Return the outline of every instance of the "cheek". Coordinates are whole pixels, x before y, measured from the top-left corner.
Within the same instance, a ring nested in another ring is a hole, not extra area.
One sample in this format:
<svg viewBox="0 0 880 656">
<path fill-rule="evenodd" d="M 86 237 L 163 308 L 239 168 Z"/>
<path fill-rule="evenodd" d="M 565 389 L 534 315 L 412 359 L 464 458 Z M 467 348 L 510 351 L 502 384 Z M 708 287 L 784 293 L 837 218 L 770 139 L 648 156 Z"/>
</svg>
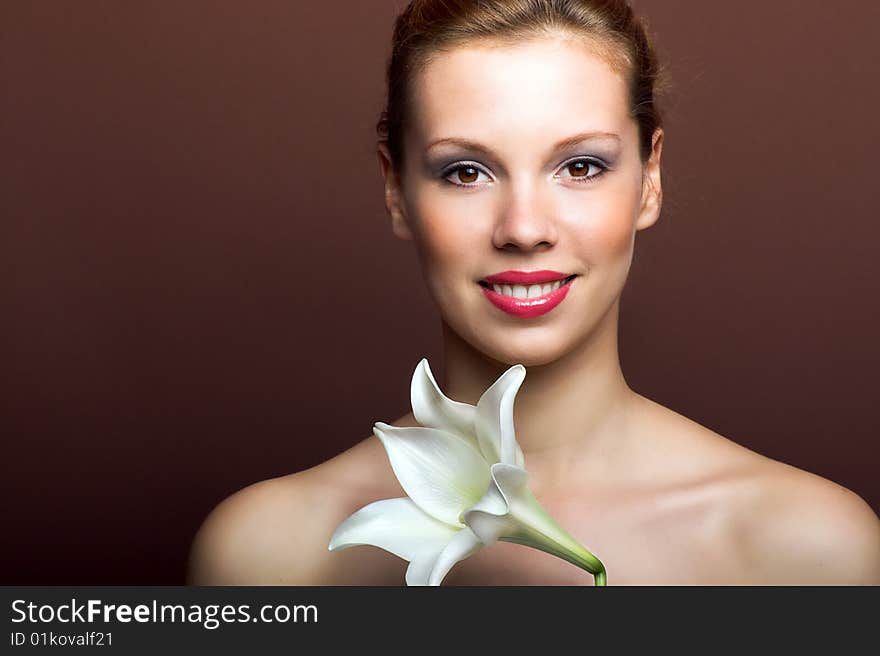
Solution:
<svg viewBox="0 0 880 656">
<path fill-rule="evenodd" d="M 588 262 L 593 264 L 608 263 L 624 259 L 631 253 L 634 235 L 636 206 L 629 189 L 610 190 L 606 193 L 587 196 L 580 200 L 577 208 L 573 208 L 565 215 L 573 218 L 572 233 L 579 245 L 578 250 L 584 255 Z"/>
<path fill-rule="evenodd" d="M 414 219 L 412 224 L 418 249 L 425 264 L 435 269 L 462 265 L 470 252 L 473 257 L 474 244 L 480 243 L 480 229 L 474 217 L 483 216 L 484 210 L 476 205 L 472 199 L 455 199 L 445 198 L 441 195 L 426 193 L 420 198 L 414 198 L 409 207 L 409 216 Z"/>
<path fill-rule="evenodd" d="M 590 222 L 590 229 L 584 237 L 585 246 L 597 262 L 606 262 L 615 261 L 626 255 L 631 251 L 633 240 L 633 224 L 631 218 L 627 215 L 617 215 L 597 217 Z"/>
<path fill-rule="evenodd" d="M 465 234 L 460 225 L 453 221 L 439 217 L 435 218 L 423 215 L 419 227 L 419 239 L 422 250 L 434 265 L 442 266 L 462 253 Z"/>
</svg>

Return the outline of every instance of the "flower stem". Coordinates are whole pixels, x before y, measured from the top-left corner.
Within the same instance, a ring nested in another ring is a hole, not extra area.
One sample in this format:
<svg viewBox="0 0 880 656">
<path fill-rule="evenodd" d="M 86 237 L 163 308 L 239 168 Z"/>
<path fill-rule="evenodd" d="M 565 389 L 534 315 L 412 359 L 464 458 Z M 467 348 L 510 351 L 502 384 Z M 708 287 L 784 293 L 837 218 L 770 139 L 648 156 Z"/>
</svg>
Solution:
<svg viewBox="0 0 880 656">
<path fill-rule="evenodd" d="M 594 586 L 607 586 L 607 580 L 606 571 L 602 562 L 579 544 L 576 550 L 564 549 L 555 544 L 549 543 L 545 535 L 538 538 L 536 536 L 512 535 L 500 537 L 500 540 L 519 544 L 540 550 L 565 560 L 594 575 Z"/>
<path fill-rule="evenodd" d="M 602 562 L 567 532 L 548 514 L 529 490 L 525 487 L 518 499 L 511 499 L 510 514 L 516 521 L 517 529 L 498 539 L 517 543 L 532 547 L 563 559 L 593 574 L 595 586 L 607 586 L 606 571 Z"/>
<path fill-rule="evenodd" d="M 526 472 L 518 467 L 498 463 L 492 465 L 493 477 L 500 476 L 504 485 L 498 487 L 506 507 L 507 513 L 488 513 L 484 510 L 478 510 L 490 516 L 495 516 L 500 530 L 493 534 L 487 532 L 488 540 L 496 539 L 521 544 L 549 553 L 593 574 L 595 586 L 607 586 L 606 571 L 603 563 L 555 521 L 540 504 L 526 484 Z"/>
</svg>

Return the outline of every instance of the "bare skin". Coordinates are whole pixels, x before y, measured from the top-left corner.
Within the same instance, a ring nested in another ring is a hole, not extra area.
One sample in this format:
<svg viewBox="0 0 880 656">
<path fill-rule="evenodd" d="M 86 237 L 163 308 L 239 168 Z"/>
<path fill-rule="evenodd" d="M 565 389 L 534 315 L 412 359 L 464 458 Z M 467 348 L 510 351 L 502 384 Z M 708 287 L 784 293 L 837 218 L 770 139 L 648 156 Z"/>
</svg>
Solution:
<svg viewBox="0 0 880 656">
<path fill-rule="evenodd" d="M 414 86 L 414 113 L 407 131 L 405 170 L 396 173 L 386 148 L 378 147 L 393 234 L 415 243 L 429 293 L 440 311 L 443 328 L 443 391 L 450 398 L 475 405 L 482 392 L 513 363 L 522 363 L 528 371 L 513 408 L 516 432 L 535 497 L 557 521 L 604 562 L 610 584 L 880 584 L 880 520 L 860 497 L 831 481 L 762 456 L 631 390 L 621 371 L 617 345 L 619 303 L 633 254 L 635 235 L 658 221 L 662 200 L 660 168 L 664 131 L 654 132 L 650 158 L 640 159 L 638 124 L 629 116 L 627 88 L 619 70 L 582 42 L 560 39 L 456 49 L 436 58 L 420 73 Z M 330 553 L 326 548 L 337 524 L 371 501 L 404 496 L 379 440 L 372 435 L 333 459 L 305 471 L 252 485 L 221 503 L 204 522 L 193 545 L 188 582 L 200 584 L 403 585 L 406 562 L 373 546 L 361 546 Z M 455 565 L 444 585 L 593 585 L 592 576 L 557 558 L 520 545 L 499 542 Z M 526 320 L 508 315 L 486 301 L 478 280 L 508 268 L 529 271 L 549 269 L 578 275 L 563 303 L 544 316 Z M 450 136 L 481 142 L 490 152 L 450 144 L 431 146 Z M 559 151 L 552 145 L 584 132 L 593 135 Z M 595 163 L 572 170 L 573 157 L 607 164 L 603 173 Z M 389 424 L 416 425 L 409 414 Z"/>
<path fill-rule="evenodd" d="M 639 395 L 639 429 L 666 446 L 643 455 L 652 459 L 657 472 L 644 480 L 625 480 L 597 485 L 587 479 L 564 495 L 535 489 L 536 497 L 558 522 L 605 563 L 609 585 L 872 585 L 880 583 L 880 527 L 871 509 L 856 495 L 833 482 L 756 454 Z M 404 496 L 379 440 L 372 435 L 336 457 L 309 470 L 252 485 L 224 501 L 204 523 L 193 546 L 188 582 L 197 585 L 403 585 L 407 562 L 376 547 L 364 545 L 330 553 L 326 548 L 335 527 L 358 508 L 380 499 Z M 593 576 L 564 561 L 521 545 L 499 542 L 455 565 L 442 585 L 593 585 Z M 397 426 L 418 425 L 410 413 L 391 423 Z"/>
</svg>

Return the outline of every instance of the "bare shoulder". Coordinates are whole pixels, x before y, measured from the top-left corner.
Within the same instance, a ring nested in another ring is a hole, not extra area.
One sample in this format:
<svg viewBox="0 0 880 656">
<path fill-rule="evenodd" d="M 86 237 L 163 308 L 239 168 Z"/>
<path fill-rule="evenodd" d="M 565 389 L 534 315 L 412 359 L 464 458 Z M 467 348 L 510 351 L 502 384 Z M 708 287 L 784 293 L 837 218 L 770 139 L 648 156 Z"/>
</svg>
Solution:
<svg viewBox="0 0 880 656">
<path fill-rule="evenodd" d="M 254 483 L 229 496 L 214 508 L 204 521 L 196 534 L 190 551 L 187 582 L 192 585 L 316 585 L 321 577 L 322 563 L 319 557 L 318 541 L 323 532 L 312 508 L 334 502 L 321 493 L 321 487 L 310 469 L 299 473 Z"/>
<path fill-rule="evenodd" d="M 716 503 L 706 505 L 723 517 L 723 543 L 731 548 L 729 555 L 740 572 L 730 578 L 752 584 L 783 585 L 880 585 L 880 520 L 870 506 L 854 492 L 828 479 L 757 453 L 675 412 L 651 402 L 655 424 L 664 428 L 664 434 L 676 436 L 670 441 L 674 462 L 665 463 L 681 480 L 708 482 L 702 487 L 712 493 L 705 495 Z"/>
<path fill-rule="evenodd" d="M 773 466 L 767 466 L 756 476 L 748 504 L 741 507 L 741 534 L 752 576 L 756 582 L 779 585 L 880 585 L 880 520 L 865 500 L 852 491 L 823 477 L 772 460 Z"/>
<path fill-rule="evenodd" d="M 332 585 L 340 580 L 340 559 L 327 550 L 335 526 L 365 503 L 383 497 L 377 485 L 376 439 L 371 436 L 330 460 L 298 473 L 262 481 L 248 486 L 226 498 L 211 511 L 196 533 L 190 552 L 187 579 L 189 585 Z"/>
</svg>

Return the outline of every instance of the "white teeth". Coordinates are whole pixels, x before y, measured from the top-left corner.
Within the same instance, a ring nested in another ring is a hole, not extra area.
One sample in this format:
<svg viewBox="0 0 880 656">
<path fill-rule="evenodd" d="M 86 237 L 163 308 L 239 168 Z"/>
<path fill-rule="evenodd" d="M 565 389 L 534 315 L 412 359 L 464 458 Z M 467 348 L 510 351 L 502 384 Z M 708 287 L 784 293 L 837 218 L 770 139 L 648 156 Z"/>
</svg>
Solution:
<svg viewBox="0 0 880 656">
<path fill-rule="evenodd" d="M 492 284 L 491 287 L 496 293 L 511 297 L 518 299 L 529 299 L 534 298 L 548 294 L 558 289 L 566 280 L 559 280 L 552 283 L 545 283 L 541 285 L 536 284 L 527 286 L 523 285 L 506 285 Z"/>
</svg>

